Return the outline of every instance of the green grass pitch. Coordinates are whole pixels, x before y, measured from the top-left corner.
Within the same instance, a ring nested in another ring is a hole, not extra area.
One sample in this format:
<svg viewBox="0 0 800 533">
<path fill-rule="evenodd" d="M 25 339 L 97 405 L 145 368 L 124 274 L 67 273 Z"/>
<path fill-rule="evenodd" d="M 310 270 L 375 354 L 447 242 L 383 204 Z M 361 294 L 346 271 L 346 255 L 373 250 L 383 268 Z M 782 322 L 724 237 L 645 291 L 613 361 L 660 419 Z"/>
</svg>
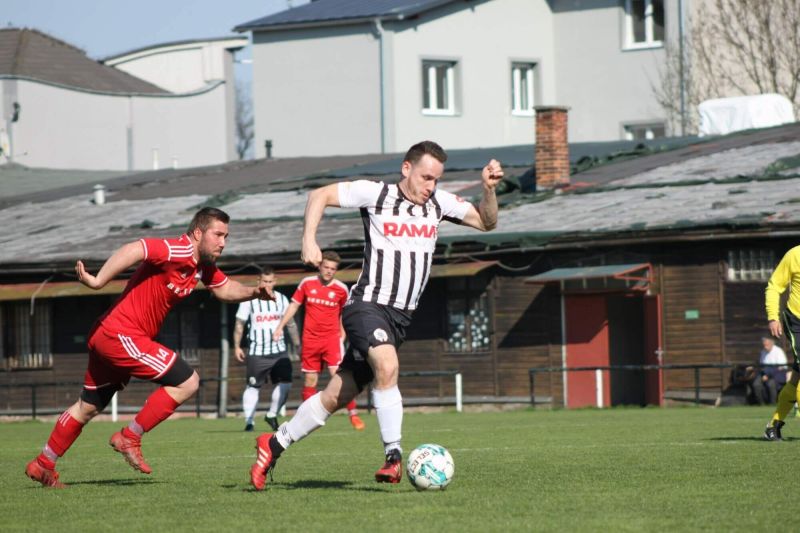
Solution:
<svg viewBox="0 0 800 533">
<path fill-rule="evenodd" d="M 404 479 L 401 485 L 378 485 L 371 478 L 383 459 L 375 416 L 365 416 L 367 431 L 354 432 L 343 414 L 332 417 L 327 426 L 291 448 L 279 461 L 272 482 L 263 493 L 250 490 L 247 472 L 254 459 L 254 433 L 244 433 L 242 419 L 210 420 L 184 419 L 166 421 L 144 439 L 143 452 L 155 472 L 150 477 L 133 471 L 107 444 L 108 437 L 123 424 L 92 422 L 59 465 L 62 480 L 70 486 L 64 490 L 43 489 L 23 475 L 24 466 L 38 451 L 50 432 L 52 421 L 0 423 L 0 531 L 329 531 L 676 531 L 697 530 L 730 531 L 764 530 L 797 501 L 793 469 L 800 445 L 800 420 L 790 419 L 785 429 L 786 441 L 777 444 L 760 440 L 770 408 L 716 408 L 578 410 L 405 414 L 404 441 L 406 451 L 427 441 L 443 445 L 451 451 L 457 469 L 452 483 L 444 492 L 418 492 Z"/>
</svg>

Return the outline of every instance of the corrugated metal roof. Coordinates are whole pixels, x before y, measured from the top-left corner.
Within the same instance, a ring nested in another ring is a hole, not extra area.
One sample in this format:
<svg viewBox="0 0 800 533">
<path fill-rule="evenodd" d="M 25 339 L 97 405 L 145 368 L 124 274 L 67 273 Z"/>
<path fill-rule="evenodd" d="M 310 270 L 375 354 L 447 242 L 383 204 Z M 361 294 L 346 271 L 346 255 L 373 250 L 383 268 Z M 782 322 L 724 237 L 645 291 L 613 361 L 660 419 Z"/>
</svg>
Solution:
<svg viewBox="0 0 800 533">
<path fill-rule="evenodd" d="M 87 57 L 84 51 L 36 30 L 30 29 L 5 28 L 0 30 L 0 76 L 28 78 L 70 87 L 111 93 L 172 94 L 165 90 L 125 72 L 102 64 Z"/>
<path fill-rule="evenodd" d="M 398 20 L 416 15 L 434 8 L 453 2 L 455 0 L 318 0 L 271 15 L 259 18 L 236 26 L 233 31 L 267 30 L 300 25 L 317 25 L 325 23 L 341 22 L 377 18 L 385 19 L 389 18 Z"/>
</svg>

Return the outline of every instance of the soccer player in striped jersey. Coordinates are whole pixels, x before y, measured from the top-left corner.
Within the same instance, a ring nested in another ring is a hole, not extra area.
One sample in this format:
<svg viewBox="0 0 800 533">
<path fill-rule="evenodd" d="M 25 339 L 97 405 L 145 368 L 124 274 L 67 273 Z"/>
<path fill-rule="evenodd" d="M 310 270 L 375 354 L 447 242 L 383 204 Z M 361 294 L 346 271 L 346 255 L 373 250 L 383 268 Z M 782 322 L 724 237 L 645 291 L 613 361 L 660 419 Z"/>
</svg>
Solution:
<svg viewBox="0 0 800 533">
<path fill-rule="evenodd" d="M 772 336 L 779 338 L 785 333 L 793 356 L 793 361 L 790 379 L 783 387 L 779 393 L 775 412 L 765 428 L 764 439 L 772 441 L 782 441 L 781 429 L 785 424 L 785 420 L 800 396 L 800 357 L 798 353 L 800 339 L 800 246 L 796 246 L 788 251 L 772 273 L 765 292 L 765 304 L 769 330 Z M 780 296 L 787 288 L 791 288 L 785 310 L 780 311 Z"/>
<path fill-rule="evenodd" d="M 273 385 L 270 407 L 264 419 L 274 431 L 278 428 L 277 416 L 287 399 L 292 383 L 292 369 L 285 338 L 283 334 L 272 337 L 289 307 L 289 301 L 287 297 L 274 289 L 277 279 L 274 269 L 270 266 L 264 266 L 259 277 L 259 283 L 273 291 L 275 297 L 274 301 L 264 301 L 256 299 L 240 303 L 236 316 L 233 337 L 233 343 L 236 360 L 247 363 L 247 385 L 243 393 L 242 402 L 246 422 L 245 431 L 252 431 L 254 427 L 254 415 L 258 404 L 260 387 L 264 384 L 268 375 Z M 289 320 L 287 329 L 294 345 L 299 347 L 299 334 L 294 320 Z M 245 327 L 249 323 L 247 359 L 240 345 Z"/>
<path fill-rule="evenodd" d="M 271 290 L 261 285 L 252 289 L 230 279 L 216 267 L 216 261 L 224 249 L 228 235 L 229 216 L 217 208 L 203 208 L 195 214 L 186 233 L 178 238 L 144 238 L 124 245 L 112 254 L 96 275 L 89 274 L 80 260 L 75 264 L 79 282 L 94 290 L 102 289 L 107 283 L 132 266 L 139 264 L 120 297 L 96 322 L 88 337 L 89 359 L 82 392 L 78 400 L 59 417 L 42 452 L 26 465 L 25 475 L 47 487 L 63 488 L 54 464 L 73 444 L 86 424 L 104 409 L 117 391 L 124 388 L 132 376 L 159 384 L 131 423 L 111 436 L 109 443 L 135 469 L 146 474 L 152 473 L 141 452 L 141 437 L 171 415 L 176 408 L 194 395 L 199 385 L 199 376 L 177 353 L 153 340 L 171 308 L 191 293 L 200 280 L 220 300 L 234 303 L 256 298 L 273 299 Z"/>
<path fill-rule="evenodd" d="M 296 313 L 301 305 L 306 306 L 303 327 L 301 357 L 301 370 L 304 375 L 304 385 L 302 393 L 302 401 L 306 400 L 317 393 L 318 377 L 324 363 L 331 376 L 335 375 L 344 356 L 344 346 L 345 334 L 341 320 L 342 312 L 348 297 L 347 285 L 334 278 L 341 260 L 337 252 L 327 251 L 322 253 L 317 275 L 304 278 L 295 291 L 289 308 L 274 334 L 275 338 L 281 335 L 284 326 Z M 346 405 L 351 424 L 355 430 L 363 430 L 366 426 L 358 415 L 355 398 Z"/>
<path fill-rule="evenodd" d="M 326 207 L 359 208 L 364 225 L 365 243 L 362 271 L 343 311 L 343 323 L 350 345 L 338 372 L 323 391 L 306 400 L 298 409 L 294 417 L 280 426 L 277 432 L 258 436 L 256 461 L 251 468 L 251 484 L 258 490 L 263 490 L 268 474 L 281 454 L 290 446 L 323 425 L 331 414 L 352 399 L 370 382 L 386 460 L 374 476 L 377 482 L 399 483 L 402 475 L 401 431 L 403 412 L 402 397 L 397 385 L 399 366 L 397 351 L 405 337 L 405 332 L 429 277 L 440 222 L 444 220 L 469 226 L 481 231 L 491 231 L 497 224 L 496 186 L 504 177 L 500 162 L 492 159 L 482 170 L 483 195 L 478 207 L 436 187 L 444 172 L 446 153 L 437 143 L 424 141 L 408 149 L 401 166 L 402 178 L 396 184 L 361 180 L 332 184 L 312 191 L 307 202 L 302 243 L 302 260 L 309 264 L 319 265 L 322 257 L 316 238 L 317 229 Z"/>
</svg>

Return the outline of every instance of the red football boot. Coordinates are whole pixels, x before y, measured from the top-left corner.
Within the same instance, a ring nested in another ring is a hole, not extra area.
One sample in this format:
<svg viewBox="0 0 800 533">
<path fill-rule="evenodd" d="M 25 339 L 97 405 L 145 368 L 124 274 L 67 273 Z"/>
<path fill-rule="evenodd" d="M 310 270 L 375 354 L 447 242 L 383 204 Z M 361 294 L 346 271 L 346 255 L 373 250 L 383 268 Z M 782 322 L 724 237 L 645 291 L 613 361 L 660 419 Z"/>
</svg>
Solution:
<svg viewBox="0 0 800 533">
<path fill-rule="evenodd" d="M 130 466 L 139 471 L 149 475 L 152 471 L 151 467 L 146 463 L 142 455 L 141 448 L 141 438 L 123 429 L 113 434 L 108 442 L 114 450 L 121 453 Z"/>
<path fill-rule="evenodd" d="M 35 458 L 27 464 L 25 471 L 26 475 L 31 479 L 40 483 L 45 487 L 56 488 L 63 488 L 66 486 L 59 481 L 59 475 L 54 468 L 48 468 L 40 463 L 37 458 Z"/>
<path fill-rule="evenodd" d="M 381 469 L 375 472 L 375 480 L 380 483 L 399 483 L 402 478 L 402 456 L 400 451 L 396 449 L 392 449 L 386 456 L 386 461 Z"/>
<path fill-rule="evenodd" d="M 266 433 L 259 436 L 256 441 L 256 446 L 257 454 L 256 461 L 252 466 L 250 472 L 250 479 L 252 486 L 258 491 L 265 489 L 267 475 L 269 472 L 271 480 L 271 472 L 275 463 L 272 452 L 269 445 L 269 441 L 273 435 L 272 433 Z"/>
<path fill-rule="evenodd" d="M 365 424 L 362 420 L 358 415 L 354 414 L 355 415 L 350 415 L 350 421 L 354 429 L 360 431 L 365 429 Z"/>
</svg>

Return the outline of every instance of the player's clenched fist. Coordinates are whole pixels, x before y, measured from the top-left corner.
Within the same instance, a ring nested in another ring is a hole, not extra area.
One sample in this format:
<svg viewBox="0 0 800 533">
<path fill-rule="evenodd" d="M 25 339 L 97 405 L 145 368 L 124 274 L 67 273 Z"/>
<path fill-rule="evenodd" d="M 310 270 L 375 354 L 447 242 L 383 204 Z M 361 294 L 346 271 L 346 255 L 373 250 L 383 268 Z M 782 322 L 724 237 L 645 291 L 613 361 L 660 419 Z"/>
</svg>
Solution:
<svg viewBox="0 0 800 533">
<path fill-rule="evenodd" d="M 483 169 L 482 174 L 482 178 L 484 186 L 490 189 L 494 189 L 504 176 L 504 172 L 499 161 L 492 159 Z"/>
<path fill-rule="evenodd" d="M 302 246 L 301 259 L 303 263 L 317 267 L 319 266 L 322 260 L 322 252 L 316 242 L 308 242 L 304 241 Z"/>
</svg>

